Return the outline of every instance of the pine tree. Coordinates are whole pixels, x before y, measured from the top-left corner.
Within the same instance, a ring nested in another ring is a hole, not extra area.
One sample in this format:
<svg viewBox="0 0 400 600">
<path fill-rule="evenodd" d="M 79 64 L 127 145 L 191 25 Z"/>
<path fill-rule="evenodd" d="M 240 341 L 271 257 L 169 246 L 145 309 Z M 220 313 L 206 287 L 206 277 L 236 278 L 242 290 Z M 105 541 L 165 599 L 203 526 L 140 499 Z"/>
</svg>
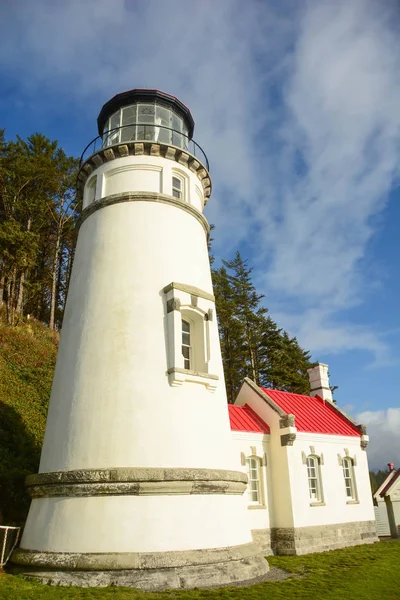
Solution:
<svg viewBox="0 0 400 600">
<path fill-rule="evenodd" d="M 245 367 L 243 359 L 243 349 L 245 344 L 244 331 L 243 325 L 238 318 L 237 313 L 234 296 L 234 290 L 229 280 L 225 266 L 220 268 L 213 270 L 213 282 L 216 301 L 217 314 L 222 355 L 224 367 L 224 371 L 228 403 L 233 403 L 235 399 L 245 374 Z"/>
<path fill-rule="evenodd" d="M 261 305 L 263 295 L 257 293 L 251 278 L 252 270 L 238 252 L 232 261 L 223 261 L 224 266 L 213 270 L 214 287 L 227 391 L 228 402 L 234 402 L 244 378 L 248 377 L 262 387 L 279 389 L 302 394 L 309 394 L 309 384 L 307 369 L 312 366 L 310 354 L 301 348 L 296 338 L 291 338 L 286 332 L 279 328 L 268 314 L 268 309 Z"/>
<path fill-rule="evenodd" d="M 0 134 L 0 307 L 5 300 L 8 323 L 14 324 L 16 317 L 28 313 L 50 324 L 51 329 L 60 324 L 59 319 L 63 306 L 57 306 L 57 302 L 65 301 L 65 288 L 75 241 L 75 237 L 66 228 L 69 222 L 75 225 L 77 205 L 74 188 L 78 160 L 66 156 L 56 141 L 52 141 L 37 132 L 25 140 L 17 136 L 16 141 L 6 142 L 3 130 Z"/>
</svg>

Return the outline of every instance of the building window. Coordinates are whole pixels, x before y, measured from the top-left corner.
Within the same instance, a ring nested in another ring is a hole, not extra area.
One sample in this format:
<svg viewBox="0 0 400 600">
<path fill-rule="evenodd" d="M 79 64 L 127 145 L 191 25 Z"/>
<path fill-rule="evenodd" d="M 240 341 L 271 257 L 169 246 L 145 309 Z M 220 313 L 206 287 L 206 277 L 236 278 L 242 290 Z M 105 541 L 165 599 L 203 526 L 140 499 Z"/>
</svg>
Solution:
<svg viewBox="0 0 400 600">
<path fill-rule="evenodd" d="M 189 322 L 183 319 L 182 320 L 182 353 L 184 360 L 184 368 L 190 370 L 191 368 L 191 361 L 192 363 L 191 356 L 192 352 L 191 345 L 191 327 Z"/>
<path fill-rule="evenodd" d="M 260 481 L 260 473 L 259 462 L 257 458 L 251 457 L 246 459 L 247 472 L 249 481 L 248 482 L 248 486 L 249 504 L 261 504 Z"/>
<path fill-rule="evenodd" d="M 172 195 L 177 198 L 179 199 L 183 199 L 183 182 L 181 178 L 174 176 L 172 178 Z"/>
<path fill-rule="evenodd" d="M 347 457 L 343 459 L 343 472 L 345 484 L 346 494 L 347 500 L 356 500 L 356 494 L 353 465 L 353 460 Z"/>
<path fill-rule="evenodd" d="M 323 502 L 322 493 L 322 489 L 320 471 L 320 467 L 319 460 L 317 456 L 307 456 L 307 469 L 308 479 L 309 493 L 310 499 L 314 502 Z"/>
</svg>

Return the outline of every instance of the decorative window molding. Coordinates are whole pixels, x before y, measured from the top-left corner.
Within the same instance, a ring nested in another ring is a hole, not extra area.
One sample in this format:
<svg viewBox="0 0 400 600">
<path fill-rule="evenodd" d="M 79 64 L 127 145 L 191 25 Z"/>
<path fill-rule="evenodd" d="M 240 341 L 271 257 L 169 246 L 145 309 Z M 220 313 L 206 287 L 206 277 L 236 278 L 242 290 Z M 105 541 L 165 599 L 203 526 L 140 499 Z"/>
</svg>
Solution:
<svg viewBox="0 0 400 600">
<path fill-rule="evenodd" d="M 311 501 L 310 506 L 321 506 L 325 505 L 324 500 L 322 483 L 321 470 L 320 468 L 321 464 L 321 458 L 314 453 L 307 456 L 306 461 L 308 482 L 309 496 Z"/>
<path fill-rule="evenodd" d="M 212 295 L 192 286 L 172 283 L 164 288 L 166 301 L 168 367 L 167 372 L 170 384 L 174 386 L 181 385 L 187 382 L 202 384 L 212 391 L 216 389 L 219 381 L 218 375 L 211 373 L 212 362 L 210 340 L 210 327 L 216 327 L 216 323 L 209 320 L 210 306 Z"/>
<path fill-rule="evenodd" d="M 94 202 L 96 197 L 97 175 L 93 175 L 89 180 L 85 187 L 84 197 L 83 208 L 85 208 L 90 205 Z"/>
</svg>

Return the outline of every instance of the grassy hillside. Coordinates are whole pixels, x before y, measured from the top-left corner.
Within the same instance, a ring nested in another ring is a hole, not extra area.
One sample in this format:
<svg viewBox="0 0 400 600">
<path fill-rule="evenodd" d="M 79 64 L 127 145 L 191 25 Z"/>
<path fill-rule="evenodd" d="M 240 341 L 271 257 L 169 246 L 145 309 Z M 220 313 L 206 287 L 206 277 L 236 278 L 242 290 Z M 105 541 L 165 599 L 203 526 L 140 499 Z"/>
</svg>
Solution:
<svg viewBox="0 0 400 600">
<path fill-rule="evenodd" d="M 24 490 L 24 479 L 27 474 L 37 472 L 44 432 L 53 374 L 57 353 L 58 335 L 39 323 L 32 320 L 11 328 L 0 323 L 0 521 L 9 524 L 22 524 L 25 518 L 30 504 Z"/>
</svg>

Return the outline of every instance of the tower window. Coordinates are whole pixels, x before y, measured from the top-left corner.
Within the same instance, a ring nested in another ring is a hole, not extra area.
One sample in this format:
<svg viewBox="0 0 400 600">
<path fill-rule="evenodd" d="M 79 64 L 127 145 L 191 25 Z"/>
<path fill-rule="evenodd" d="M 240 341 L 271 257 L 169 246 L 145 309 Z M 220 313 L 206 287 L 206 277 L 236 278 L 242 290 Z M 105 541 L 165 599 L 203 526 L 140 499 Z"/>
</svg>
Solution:
<svg viewBox="0 0 400 600">
<path fill-rule="evenodd" d="M 192 361 L 191 356 L 192 352 L 191 345 L 191 327 L 189 322 L 185 320 L 182 320 L 182 353 L 184 360 L 184 368 L 190 370 Z"/>
<path fill-rule="evenodd" d="M 183 183 L 181 179 L 173 175 L 172 180 L 172 195 L 178 199 L 182 199 L 183 197 Z"/>
</svg>

